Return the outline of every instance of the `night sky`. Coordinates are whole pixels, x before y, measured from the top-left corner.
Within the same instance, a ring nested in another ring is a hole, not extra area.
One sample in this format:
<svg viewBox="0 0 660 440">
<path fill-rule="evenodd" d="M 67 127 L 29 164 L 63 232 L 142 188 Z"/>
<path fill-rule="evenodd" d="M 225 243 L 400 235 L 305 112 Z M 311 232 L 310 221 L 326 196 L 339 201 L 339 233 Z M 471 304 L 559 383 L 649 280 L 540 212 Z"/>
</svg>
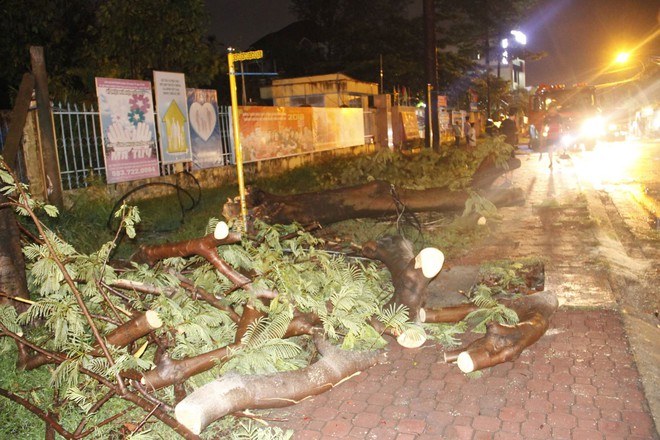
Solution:
<svg viewBox="0 0 660 440">
<path fill-rule="evenodd" d="M 581 82 L 596 84 L 608 80 L 607 75 L 603 75 L 602 71 L 618 52 L 637 47 L 647 55 L 660 55 L 660 39 L 658 15 L 660 11 L 660 0 L 545 0 L 529 14 L 520 27 L 528 36 L 528 48 L 535 52 L 547 52 L 548 56 L 541 61 L 527 63 L 527 84 L 554 83 L 571 84 Z M 212 23 L 212 31 L 221 42 L 245 50 L 249 45 L 265 35 L 278 30 L 296 20 L 290 12 L 288 0 L 207 0 Z M 421 15 L 421 0 L 416 0 L 410 15 Z M 655 38 L 640 47 L 640 43 L 655 33 Z"/>
</svg>

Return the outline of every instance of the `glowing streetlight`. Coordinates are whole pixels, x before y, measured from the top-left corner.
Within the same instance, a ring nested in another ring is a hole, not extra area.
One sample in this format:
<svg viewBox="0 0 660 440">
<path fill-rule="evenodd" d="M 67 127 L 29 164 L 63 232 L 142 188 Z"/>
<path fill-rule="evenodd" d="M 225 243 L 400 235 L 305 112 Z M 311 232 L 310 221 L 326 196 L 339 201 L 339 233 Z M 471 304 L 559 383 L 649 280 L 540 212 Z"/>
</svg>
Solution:
<svg viewBox="0 0 660 440">
<path fill-rule="evenodd" d="M 621 52 L 616 56 L 615 61 L 620 64 L 624 64 L 627 63 L 630 58 L 630 53 L 628 52 Z"/>
<path fill-rule="evenodd" d="M 515 41 L 524 46 L 527 42 L 527 38 L 525 34 L 522 32 L 518 30 L 512 30 L 511 33 L 514 37 Z"/>
</svg>

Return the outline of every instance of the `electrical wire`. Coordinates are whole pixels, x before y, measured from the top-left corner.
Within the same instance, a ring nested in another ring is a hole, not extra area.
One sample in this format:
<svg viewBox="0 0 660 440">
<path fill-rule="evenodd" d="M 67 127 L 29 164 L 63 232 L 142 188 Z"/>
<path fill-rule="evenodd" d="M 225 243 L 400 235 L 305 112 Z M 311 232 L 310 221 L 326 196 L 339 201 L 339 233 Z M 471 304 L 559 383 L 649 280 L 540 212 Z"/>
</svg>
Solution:
<svg viewBox="0 0 660 440">
<path fill-rule="evenodd" d="M 125 193 L 115 204 L 110 212 L 107 222 L 107 229 L 114 230 L 113 220 L 116 212 L 126 199 L 137 192 L 150 187 L 159 186 L 171 187 L 175 189 L 181 213 L 180 225 L 184 223 L 186 213 L 191 211 L 198 206 L 201 200 L 201 186 L 197 178 L 188 171 L 184 171 L 176 174 L 176 183 L 162 182 L 149 182 L 138 186 Z M 182 177 L 187 177 L 192 180 L 197 190 L 195 196 L 189 191 L 183 187 L 184 183 L 182 181 Z M 188 199 L 190 206 L 185 206 L 184 197 Z M 160 230 L 155 232 L 165 232 L 173 230 L 178 228 L 174 228 L 166 230 Z"/>
<path fill-rule="evenodd" d="M 415 213 L 406 209 L 405 205 L 401 200 L 395 187 L 392 183 L 390 186 L 390 194 L 394 203 L 397 212 L 396 221 L 397 232 L 404 238 L 410 239 L 414 242 L 420 241 L 421 246 L 423 247 L 425 241 L 421 223 Z M 405 227 L 407 226 L 412 227 L 417 233 L 417 238 L 413 240 L 411 237 L 406 237 Z"/>
</svg>

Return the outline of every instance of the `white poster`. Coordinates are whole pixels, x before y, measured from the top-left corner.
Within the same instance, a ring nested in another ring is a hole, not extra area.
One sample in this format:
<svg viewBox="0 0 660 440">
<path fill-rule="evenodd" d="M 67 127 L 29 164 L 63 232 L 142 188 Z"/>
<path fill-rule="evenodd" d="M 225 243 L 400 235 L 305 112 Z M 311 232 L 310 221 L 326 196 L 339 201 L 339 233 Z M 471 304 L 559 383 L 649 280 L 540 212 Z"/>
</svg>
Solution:
<svg viewBox="0 0 660 440">
<path fill-rule="evenodd" d="M 146 81 L 105 78 L 96 78 L 96 83 L 105 162 L 107 183 L 114 183 L 160 176 L 156 146 L 155 125 L 150 81 Z"/>
<path fill-rule="evenodd" d="M 192 161 L 192 157 L 187 100 L 184 74 L 180 73 L 153 71 L 154 78 L 157 114 L 160 137 L 161 161 L 166 164 Z"/>
</svg>

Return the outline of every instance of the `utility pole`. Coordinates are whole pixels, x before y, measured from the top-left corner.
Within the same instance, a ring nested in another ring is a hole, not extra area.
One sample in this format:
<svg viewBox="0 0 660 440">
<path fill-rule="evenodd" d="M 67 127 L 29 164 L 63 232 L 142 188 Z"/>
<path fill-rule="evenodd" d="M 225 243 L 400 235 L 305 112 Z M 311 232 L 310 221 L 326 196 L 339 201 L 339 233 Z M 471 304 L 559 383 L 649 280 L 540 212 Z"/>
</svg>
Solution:
<svg viewBox="0 0 660 440">
<path fill-rule="evenodd" d="M 437 64 L 436 45 L 435 22 L 435 6 L 433 0 L 423 0 L 423 9 L 425 40 L 425 73 L 427 85 L 427 94 L 428 100 L 425 112 L 426 123 L 425 126 L 425 146 L 439 152 L 440 140 L 437 99 L 433 98 L 437 96 Z"/>
</svg>

